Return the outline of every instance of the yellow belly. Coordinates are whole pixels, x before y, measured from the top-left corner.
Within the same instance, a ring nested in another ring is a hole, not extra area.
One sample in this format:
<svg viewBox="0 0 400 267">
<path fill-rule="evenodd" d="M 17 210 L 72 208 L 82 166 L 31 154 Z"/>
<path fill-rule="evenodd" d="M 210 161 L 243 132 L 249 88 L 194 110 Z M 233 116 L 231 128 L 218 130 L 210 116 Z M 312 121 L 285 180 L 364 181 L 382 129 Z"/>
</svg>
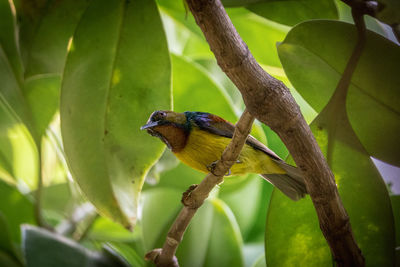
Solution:
<svg viewBox="0 0 400 267">
<path fill-rule="evenodd" d="M 225 148 L 229 143 L 231 139 L 206 132 L 202 130 L 194 129 L 191 133 L 184 149 L 178 152 L 175 152 L 176 157 L 189 166 L 202 172 L 207 173 L 209 172 L 207 166 L 220 159 Z M 281 168 L 267 155 L 263 152 L 255 149 L 249 145 L 245 144 L 239 157 L 239 162 L 233 165 L 231 169 L 231 175 L 242 175 L 248 173 L 269 174 L 273 173 L 282 174 L 286 172 Z"/>
</svg>

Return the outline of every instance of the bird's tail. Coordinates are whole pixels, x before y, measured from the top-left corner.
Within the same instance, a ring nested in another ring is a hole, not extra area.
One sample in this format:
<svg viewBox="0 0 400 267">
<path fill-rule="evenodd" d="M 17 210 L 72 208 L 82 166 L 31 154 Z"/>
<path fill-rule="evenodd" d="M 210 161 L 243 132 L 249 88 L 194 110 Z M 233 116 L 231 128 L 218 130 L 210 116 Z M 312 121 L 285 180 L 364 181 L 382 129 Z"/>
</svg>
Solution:
<svg viewBox="0 0 400 267">
<path fill-rule="evenodd" d="M 278 160 L 274 162 L 276 162 L 280 167 L 286 171 L 286 174 L 262 174 L 261 176 L 271 183 L 280 190 L 286 195 L 293 200 L 296 201 L 304 197 L 307 192 L 306 186 L 302 177 L 301 171 L 297 168 L 287 164 L 283 161 L 278 161 Z"/>
</svg>

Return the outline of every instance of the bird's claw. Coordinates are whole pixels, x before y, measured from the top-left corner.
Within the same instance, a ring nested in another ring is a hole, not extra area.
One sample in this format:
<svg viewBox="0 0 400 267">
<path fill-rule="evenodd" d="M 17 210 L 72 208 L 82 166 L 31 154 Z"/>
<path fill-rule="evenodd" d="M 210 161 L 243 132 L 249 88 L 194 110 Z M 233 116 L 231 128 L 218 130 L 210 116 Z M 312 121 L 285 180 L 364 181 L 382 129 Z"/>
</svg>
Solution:
<svg viewBox="0 0 400 267">
<path fill-rule="evenodd" d="M 207 170 L 212 173 L 214 174 L 214 172 L 216 165 L 217 161 L 215 161 L 210 164 L 206 166 Z M 231 169 L 229 169 L 227 174 L 224 175 L 226 176 L 230 176 L 231 174 Z"/>
<path fill-rule="evenodd" d="M 199 185 L 196 184 L 194 184 L 190 186 L 182 195 L 181 202 L 186 206 L 187 206 L 186 202 L 188 201 L 193 190 Z"/>
<path fill-rule="evenodd" d="M 206 166 L 206 167 L 208 171 L 213 173 L 215 169 L 217 161 L 215 161 L 213 162 Z"/>
</svg>

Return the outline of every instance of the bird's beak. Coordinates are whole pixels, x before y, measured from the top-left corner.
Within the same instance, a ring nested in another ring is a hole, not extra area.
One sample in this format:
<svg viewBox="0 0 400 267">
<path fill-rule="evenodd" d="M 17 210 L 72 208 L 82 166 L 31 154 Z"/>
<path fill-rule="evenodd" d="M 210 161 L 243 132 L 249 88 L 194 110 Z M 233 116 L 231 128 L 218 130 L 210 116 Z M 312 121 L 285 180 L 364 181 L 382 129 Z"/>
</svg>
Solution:
<svg viewBox="0 0 400 267">
<path fill-rule="evenodd" d="M 143 130 L 154 127 L 159 125 L 159 122 L 157 121 L 155 122 L 149 122 L 145 125 L 140 128 L 140 130 Z"/>
</svg>

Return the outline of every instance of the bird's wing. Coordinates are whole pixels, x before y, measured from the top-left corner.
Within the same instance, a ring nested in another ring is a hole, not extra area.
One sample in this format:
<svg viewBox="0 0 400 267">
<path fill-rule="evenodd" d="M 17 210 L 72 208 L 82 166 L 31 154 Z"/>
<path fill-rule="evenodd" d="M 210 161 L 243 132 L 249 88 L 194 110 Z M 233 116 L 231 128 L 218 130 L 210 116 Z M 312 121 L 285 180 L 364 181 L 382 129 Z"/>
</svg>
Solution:
<svg viewBox="0 0 400 267">
<path fill-rule="evenodd" d="M 246 143 L 256 149 L 261 151 L 265 153 L 271 157 L 279 161 L 282 161 L 282 159 L 276 154 L 262 143 L 255 138 L 253 136 L 249 135 L 246 141 Z"/>
<path fill-rule="evenodd" d="M 202 113 L 198 112 L 196 116 L 192 118 L 192 119 L 199 128 L 208 132 L 221 136 L 232 138 L 235 128 L 233 124 L 215 115 L 207 113 Z M 246 140 L 246 144 L 249 145 L 255 149 L 259 150 L 265 153 L 276 160 L 281 161 L 281 158 L 268 148 L 262 143 L 252 136 L 250 134 Z"/>
</svg>

